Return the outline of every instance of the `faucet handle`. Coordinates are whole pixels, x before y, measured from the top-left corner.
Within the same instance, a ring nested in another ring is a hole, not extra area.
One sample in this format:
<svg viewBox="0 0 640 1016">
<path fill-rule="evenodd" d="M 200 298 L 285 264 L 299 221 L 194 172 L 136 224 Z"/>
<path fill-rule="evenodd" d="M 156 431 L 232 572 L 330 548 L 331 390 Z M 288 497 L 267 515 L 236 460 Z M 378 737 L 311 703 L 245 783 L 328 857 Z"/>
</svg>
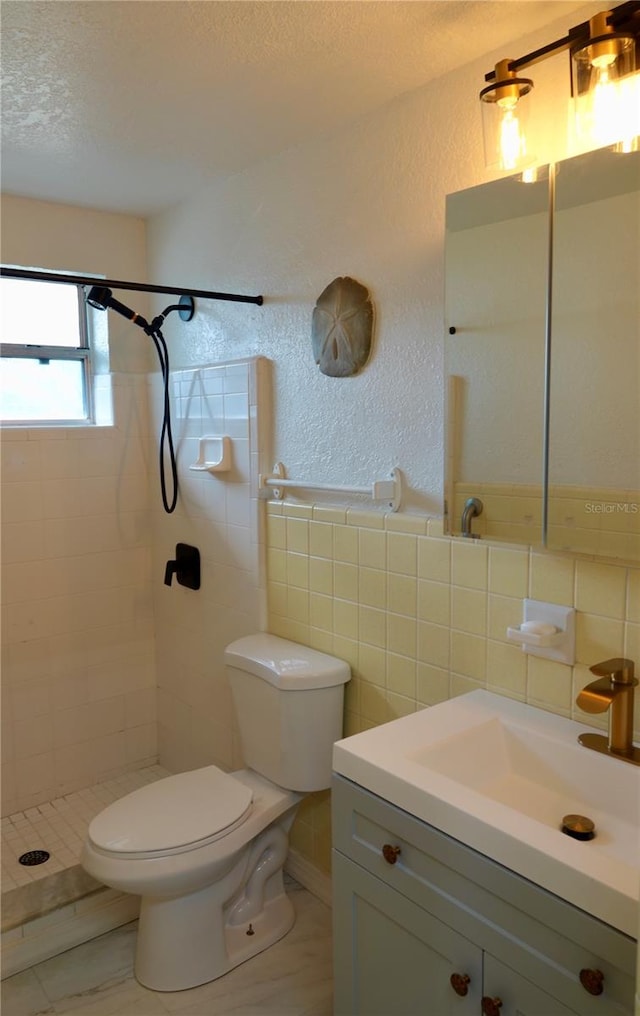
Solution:
<svg viewBox="0 0 640 1016">
<path fill-rule="evenodd" d="M 614 684 L 633 685 L 637 685 L 638 681 L 634 677 L 634 661 L 623 658 L 613 658 L 608 660 L 598 663 L 590 667 L 590 671 L 598 677 L 609 678 Z"/>
</svg>

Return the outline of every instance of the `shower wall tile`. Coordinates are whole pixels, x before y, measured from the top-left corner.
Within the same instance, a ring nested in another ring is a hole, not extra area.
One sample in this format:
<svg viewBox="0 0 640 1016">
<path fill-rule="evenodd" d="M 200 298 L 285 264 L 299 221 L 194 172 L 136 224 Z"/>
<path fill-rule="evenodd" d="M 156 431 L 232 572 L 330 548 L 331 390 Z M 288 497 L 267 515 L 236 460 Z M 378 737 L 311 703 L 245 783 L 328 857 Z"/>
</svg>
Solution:
<svg viewBox="0 0 640 1016">
<path fill-rule="evenodd" d="M 153 602 L 157 629 L 159 758 L 170 771 L 180 771 L 212 763 L 228 769 L 241 765 L 231 699 L 223 661 L 224 647 L 233 639 L 266 627 L 266 591 L 264 540 L 258 492 L 258 473 L 270 467 L 271 424 L 269 363 L 263 357 L 173 371 L 170 379 L 176 407 L 174 430 L 181 497 L 171 517 L 162 512 L 156 487 L 151 490 L 154 554 L 152 568 Z M 163 583 L 165 562 L 174 558 L 178 541 L 198 546 L 201 556 L 201 590 L 193 591 L 175 583 L 170 588 Z M 189 470 L 199 456 L 199 438 L 208 435 L 228 435 L 232 440 L 232 468 L 227 472 L 214 474 Z M 160 425 L 161 388 L 159 375 L 149 378 L 152 419 Z M 155 471 L 154 436 L 148 457 Z"/>
<path fill-rule="evenodd" d="M 154 642 L 150 598 L 151 556 L 146 375 L 113 375 L 115 425 L 111 427 L 61 428 L 3 428 L 1 448 L 2 508 L 3 741 L 3 814 L 25 809 L 92 783 L 106 774 L 115 775 L 156 761 Z"/>
</svg>

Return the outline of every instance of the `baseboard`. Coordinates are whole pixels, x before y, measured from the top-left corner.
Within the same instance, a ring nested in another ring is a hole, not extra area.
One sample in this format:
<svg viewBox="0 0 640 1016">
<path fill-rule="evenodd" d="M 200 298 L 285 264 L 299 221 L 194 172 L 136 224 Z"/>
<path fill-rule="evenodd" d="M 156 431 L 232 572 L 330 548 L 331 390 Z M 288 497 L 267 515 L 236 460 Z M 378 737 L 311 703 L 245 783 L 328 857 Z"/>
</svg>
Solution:
<svg viewBox="0 0 640 1016">
<path fill-rule="evenodd" d="M 306 858 L 290 847 L 284 870 L 315 896 L 328 906 L 332 906 L 332 887 L 331 876 L 317 868 Z"/>
<path fill-rule="evenodd" d="M 1 940 L 2 950 L 2 979 L 6 978 L 136 919 L 139 912 L 139 897 L 104 888 L 70 904 L 2 933 Z"/>
</svg>

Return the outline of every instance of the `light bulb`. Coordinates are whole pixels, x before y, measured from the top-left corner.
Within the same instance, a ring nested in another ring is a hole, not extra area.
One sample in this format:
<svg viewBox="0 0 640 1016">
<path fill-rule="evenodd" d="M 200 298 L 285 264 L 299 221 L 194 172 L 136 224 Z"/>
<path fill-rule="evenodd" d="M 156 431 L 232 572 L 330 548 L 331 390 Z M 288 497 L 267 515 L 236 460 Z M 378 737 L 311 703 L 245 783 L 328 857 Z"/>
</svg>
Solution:
<svg viewBox="0 0 640 1016">
<path fill-rule="evenodd" d="M 616 61 L 616 52 L 611 52 L 598 55 L 592 56 L 591 65 L 599 70 L 604 70 L 610 67 Z"/>
<path fill-rule="evenodd" d="M 516 168 L 526 153 L 526 142 L 516 110 L 516 102 L 501 107 L 500 129 L 499 140 L 500 160 L 501 168 L 505 170 L 512 170 Z"/>
<path fill-rule="evenodd" d="M 607 138 L 611 135 L 612 127 L 617 115 L 616 88 L 609 76 L 609 70 L 610 62 L 603 65 L 596 65 L 596 82 L 593 91 L 593 133 L 594 141 L 599 145 L 605 145 Z M 618 133 L 613 128 L 613 137 Z"/>
<path fill-rule="evenodd" d="M 592 97 L 591 126 L 593 143 L 598 147 L 603 147 L 612 143 L 620 143 L 621 151 L 632 150 L 633 142 L 637 134 L 638 114 L 637 105 L 634 116 L 634 101 L 638 102 L 637 92 L 634 96 L 634 82 L 630 80 L 619 81 L 610 74 L 611 61 L 607 65 L 596 67 L 596 81 Z"/>
</svg>

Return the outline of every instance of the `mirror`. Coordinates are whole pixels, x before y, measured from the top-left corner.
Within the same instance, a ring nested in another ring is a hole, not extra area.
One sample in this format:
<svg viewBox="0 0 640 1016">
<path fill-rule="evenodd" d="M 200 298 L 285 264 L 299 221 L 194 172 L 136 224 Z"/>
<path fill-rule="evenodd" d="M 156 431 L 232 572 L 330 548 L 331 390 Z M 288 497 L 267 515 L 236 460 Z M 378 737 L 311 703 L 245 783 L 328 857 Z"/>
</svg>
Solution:
<svg viewBox="0 0 640 1016">
<path fill-rule="evenodd" d="M 545 168 L 536 182 L 525 185 L 519 176 L 506 178 L 448 196 L 446 210 L 446 283 L 447 471 L 445 486 L 451 532 L 460 533 L 463 507 L 469 497 L 480 498 L 484 510 L 471 521 L 473 534 L 519 543 L 540 544 L 542 539 L 544 361 L 548 250 L 548 173 Z"/>
<path fill-rule="evenodd" d="M 550 279 L 549 169 L 539 170 L 535 183 L 523 183 L 520 176 L 503 179 L 448 196 L 446 211 L 446 325 L 447 433 L 445 489 L 449 533 L 460 534 L 464 525 L 473 536 L 635 560 L 640 558 L 640 329 L 638 314 L 640 283 L 640 154 L 603 150 L 560 163 L 550 171 L 557 184 L 553 222 L 553 271 Z M 550 314 L 550 381 L 546 383 L 547 308 Z M 482 514 L 463 509 L 472 497 L 481 500 Z M 545 424 L 545 399 L 549 399 L 548 446 Z"/>
<path fill-rule="evenodd" d="M 549 453 L 548 548 L 640 560 L 640 152 L 622 154 L 607 148 L 565 161 L 558 168 L 555 190 L 553 288 L 551 328 Z"/>
</svg>

